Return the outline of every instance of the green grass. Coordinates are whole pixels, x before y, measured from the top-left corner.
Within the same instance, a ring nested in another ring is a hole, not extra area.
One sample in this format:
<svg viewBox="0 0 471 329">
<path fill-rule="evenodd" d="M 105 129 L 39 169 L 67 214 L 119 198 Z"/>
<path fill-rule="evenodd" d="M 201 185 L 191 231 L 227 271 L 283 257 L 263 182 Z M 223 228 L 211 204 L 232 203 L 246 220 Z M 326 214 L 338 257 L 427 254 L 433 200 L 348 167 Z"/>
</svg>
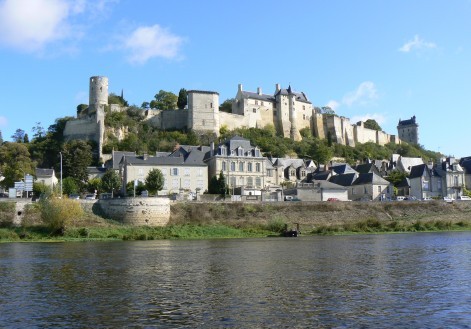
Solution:
<svg viewBox="0 0 471 329">
<path fill-rule="evenodd" d="M 471 221 L 465 221 L 453 222 L 449 220 L 426 220 L 422 219 L 403 221 L 405 220 L 390 220 L 366 219 L 364 220 L 356 221 L 334 225 L 325 225 L 317 227 L 310 232 L 312 234 L 322 235 L 335 234 L 362 233 L 377 233 L 400 232 L 422 232 L 445 231 L 456 231 L 471 230 Z"/>
</svg>

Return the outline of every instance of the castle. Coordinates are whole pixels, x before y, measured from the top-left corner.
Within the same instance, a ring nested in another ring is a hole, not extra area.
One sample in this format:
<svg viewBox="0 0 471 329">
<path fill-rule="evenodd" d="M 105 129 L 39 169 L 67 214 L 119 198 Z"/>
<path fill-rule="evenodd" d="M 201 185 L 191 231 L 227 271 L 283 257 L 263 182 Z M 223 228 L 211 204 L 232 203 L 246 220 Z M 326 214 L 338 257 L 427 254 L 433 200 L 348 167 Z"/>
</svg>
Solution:
<svg viewBox="0 0 471 329">
<path fill-rule="evenodd" d="M 232 106 L 232 113 L 219 111 L 219 93 L 212 91 L 188 90 L 188 106 L 184 109 L 169 110 L 149 109 L 145 110 L 145 117 L 153 127 L 163 130 L 176 129 L 191 129 L 197 132 L 210 132 L 219 135 L 220 128 L 224 126 L 231 130 L 242 127 L 251 128 L 263 128 L 267 126 L 273 126 L 279 135 L 296 140 L 301 140 L 300 130 L 307 128 L 311 131 L 312 135 L 321 139 L 329 139 L 333 142 L 354 147 L 356 143 L 372 142 L 383 146 L 389 142 L 400 143 L 400 139 L 396 136 L 380 131 L 365 128 L 363 122 L 352 124 L 348 118 L 331 114 L 322 113 L 312 105 L 305 93 L 293 91 L 290 85 L 286 90 L 276 84 L 274 94 L 263 94 L 261 88 L 254 92 L 243 91 L 243 86 L 239 84 L 237 93 Z M 99 146 L 99 157 L 102 157 L 101 149 L 105 139 L 105 130 L 104 123 L 105 111 L 107 107 L 112 111 L 122 111 L 126 109 L 116 104 L 108 105 L 108 77 L 94 76 L 90 78 L 88 108 L 77 113 L 77 118 L 67 122 L 64 132 L 64 136 L 67 140 L 75 139 L 95 140 Z M 416 124 L 413 116 L 413 123 Z"/>
</svg>

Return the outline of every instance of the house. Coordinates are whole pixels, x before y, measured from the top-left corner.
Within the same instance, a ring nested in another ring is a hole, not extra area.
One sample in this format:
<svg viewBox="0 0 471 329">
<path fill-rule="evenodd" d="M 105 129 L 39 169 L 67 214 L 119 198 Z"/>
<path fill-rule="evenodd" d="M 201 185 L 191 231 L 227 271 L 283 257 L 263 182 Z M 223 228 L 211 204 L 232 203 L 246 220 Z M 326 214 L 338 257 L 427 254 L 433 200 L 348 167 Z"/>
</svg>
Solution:
<svg viewBox="0 0 471 329">
<path fill-rule="evenodd" d="M 418 157 L 404 157 L 398 154 L 393 154 L 392 156 L 392 160 L 390 163 L 390 171 L 394 170 L 398 170 L 405 173 L 409 175 L 412 167 L 417 165 L 424 164 L 422 158 Z"/>
<path fill-rule="evenodd" d="M 214 143 L 211 143 L 210 150 L 205 154 L 204 161 L 207 165 L 208 169 L 208 179 L 217 176 L 222 172 L 226 179 L 229 189 L 234 189 L 239 187 L 254 188 L 261 190 L 268 187 L 267 172 L 267 162 L 265 157 L 261 153 L 260 149 L 256 146 L 252 146 L 248 140 L 239 136 L 235 136 L 224 141 L 215 147 Z"/>
<path fill-rule="evenodd" d="M 442 196 L 442 178 L 433 166 L 429 167 L 428 165 L 422 164 L 421 165 L 413 166 L 409 177 L 410 190 L 409 195 L 414 197 L 418 200 L 422 200 L 426 198 L 430 198 L 435 197 L 437 198 Z"/>
<path fill-rule="evenodd" d="M 463 169 L 465 172 L 465 186 L 467 190 L 471 190 L 471 157 L 465 157 L 467 158 L 463 158 L 460 160 L 460 164 Z"/>
<path fill-rule="evenodd" d="M 450 197 L 456 199 L 462 195 L 463 189 L 465 185 L 465 172 L 456 159 L 452 157 L 448 157 L 441 160 L 441 164 L 437 165 L 434 169 L 437 171 L 438 175 L 442 177 L 442 197 Z"/>
<path fill-rule="evenodd" d="M 106 172 L 107 170 L 108 169 L 104 167 L 106 166 L 99 166 L 97 167 L 87 167 L 88 179 L 89 180 L 97 178 L 102 178 Z"/>
<path fill-rule="evenodd" d="M 52 189 L 57 185 L 59 181 L 57 177 L 56 178 L 55 173 L 54 169 L 35 168 L 36 183 L 41 183 L 52 188 Z"/>
<path fill-rule="evenodd" d="M 286 189 L 285 194 L 296 195 L 300 200 L 305 201 L 327 201 L 330 199 L 335 199 L 341 201 L 348 201 L 348 188 L 346 187 L 323 180 L 318 181 L 313 181 L 309 183 L 298 183 L 295 189 Z"/>
<path fill-rule="evenodd" d="M 380 176 L 374 173 L 365 173 L 363 174 L 359 174 L 358 178 L 355 180 L 350 188 L 349 198 L 354 201 L 380 201 L 392 198 L 393 192 L 393 187 L 391 183 L 384 179 Z"/>
<path fill-rule="evenodd" d="M 309 174 L 313 173 L 316 169 L 315 163 L 311 160 L 307 160 L 295 158 L 270 158 L 270 160 L 274 169 L 275 178 L 274 183 L 275 185 L 279 185 L 283 183 L 290 182 L 295 183 L 299 182 L 304 181 L 308 178 Z"/>
<path fill-rule="evenodd" d="M 159 169 L 162 173 L 164 177 L 164 187 L 158 194 L 165 195 L 184 192 L 183 191 L 195 193 L 206 191 L 208 187 L 208 169 L 207 165 L 204 161 L 205 153 L 196 147 L 187 149 L 179 148 L 167 156 L 155 156 L 151 157 L 146 154 L 139 156 L 133 155 L 123 156 L 119 166 L 120 177 L 122 178 L 122 192 L 124 193 L 129 182 L 137 181 L 144 182 L 149 172 L 154 169 Z"/>
</svg>

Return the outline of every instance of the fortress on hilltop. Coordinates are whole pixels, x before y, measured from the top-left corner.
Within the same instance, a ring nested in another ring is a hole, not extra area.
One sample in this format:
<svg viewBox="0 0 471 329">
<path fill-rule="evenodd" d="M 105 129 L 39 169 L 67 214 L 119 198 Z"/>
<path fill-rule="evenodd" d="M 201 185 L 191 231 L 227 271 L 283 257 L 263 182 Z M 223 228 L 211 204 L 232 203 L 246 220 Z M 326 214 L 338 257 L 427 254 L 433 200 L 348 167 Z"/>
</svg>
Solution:
<svg viewBox="0 0 471 329">
<path fill-rule="evenodd" d="M 294 92 L 290 85 L 286 90 L 276 83 L 274 94 L 263 94 L 261 88 L 257 88 L 257 92 L 244 91 L 240 83 L 232 108 L 232 113 L 219 111 L 219 93 L 212 91 L 188 90 L 188 108 L 171 110 L 145 109 L 145 119 L 154 127 L 161 130 L 178 129 L 190 129 L 196 132 L 209 132 L 219 135 L 220 128 L 224 126 L 231 130 L 239 127 L 256 128 L 263 128 L 267 126 L 273 126 L 279 135 L 296 140 L 301 140 L 300 130 L 308 128 L 313 136 L 323 139 L 329 139 L 336 143 L 353 146 L 357 143 L 371 142 L 382 145 L 392 142 L 400 144 L 400 140 L 397 136 L 366 128 L 362 121 L 352 124 L 348 118 L 331 114 L 322 113 L 319 109 L 313 106 L 304 92 Z M 76 119 L 67 122 L 64 132 L 64 136 L 67 140 L 74 139 L 94 140 L 99 146 L 99 157 L 102 157 L 102 146 L 106 141 L 104 121 L 106 108 L 112 111 L 122 111 L 127 108 L 114 104 L 108 105 L 108 77 L 94 76 L 90 78 L 88 108 L 78 111 Z M 410 120 L 401 121 L 405 123 L 411 122 L 414 126 L 399 124 L 398 129 L 400 137 L 404 138 L 406 129 L 415 129 L 410 138 L 404 139 L 413 142 L 417 140 L 418 132 L 415 116 Z"/>
</svg>

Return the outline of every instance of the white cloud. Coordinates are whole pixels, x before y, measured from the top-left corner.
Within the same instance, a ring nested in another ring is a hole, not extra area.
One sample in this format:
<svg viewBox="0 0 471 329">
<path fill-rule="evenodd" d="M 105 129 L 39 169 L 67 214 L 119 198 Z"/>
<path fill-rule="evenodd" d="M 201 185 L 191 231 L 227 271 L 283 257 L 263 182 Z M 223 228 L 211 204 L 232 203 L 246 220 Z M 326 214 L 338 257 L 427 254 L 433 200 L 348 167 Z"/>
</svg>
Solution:
<svg viewBox="0 0 471 329">
<path fill-rule="evenodd" d="M 70 31 L 70 27 L 66 21 L 70 13 L 70 4 L 63 0 L 6 0 L 0 3 L 0 41 L 5 44 L 22 50 L 33 51 L 41 48 L 46 44 L 66 37 Z"/>
<path fill-rule="evenodd" d="M 330 100 L 326 105 L 326 106 L 331 108 L 332 110 L 336 112 L 339 107 L 340 107 L 340 103 L 334 100 Z"/>
<path fill-rule="evenodd" d="M 169 59 L 174 59 L 179 57 L 179 53 L 183 38 L 173 34 L 166 29 L 157 25 L 145 26 L 137 28 L 129 35 L 125 37 L 124 44 L 124 49 L 128 51 L 128 60 L 132 63 L 142 64 L 154 57 L 161 57 Z"/>
<path fill-rule="evenodd" d="M 357 123 L 355 122 L 361 121 L 365 122 L 366 120 L 371 119 L 375 120 L 379 125 L 381 125 L 386 122 L 386 117 L 383 115 L 378 113 L 374 113 L 372 114 L 367 114 L 359 116 L 354 116 L 350 119 L 352 123 Z"/>
<path fill-rule="evenodd" d="M 363 105 L 367 105 L 371 103 L 378 98 L 378 94 L 374 83 L 370 81 L 365 81 L 360 84 L 355 91 L 350 92 L 345 95 L 342 100 L 342 103 L 348 106 L 357 105 L 355 104 Z"/>
<path fill-rule="evenodd" d="M 408 53 L 414 50 L 430 49 L 437 48 L 436 44 L 432 42 L 428 42 L 422 39 L 417 35 L 415 35 L 413 39 L 407 42 L 401 47 L 398 50 L 402 52 Z"/>
</svg>

